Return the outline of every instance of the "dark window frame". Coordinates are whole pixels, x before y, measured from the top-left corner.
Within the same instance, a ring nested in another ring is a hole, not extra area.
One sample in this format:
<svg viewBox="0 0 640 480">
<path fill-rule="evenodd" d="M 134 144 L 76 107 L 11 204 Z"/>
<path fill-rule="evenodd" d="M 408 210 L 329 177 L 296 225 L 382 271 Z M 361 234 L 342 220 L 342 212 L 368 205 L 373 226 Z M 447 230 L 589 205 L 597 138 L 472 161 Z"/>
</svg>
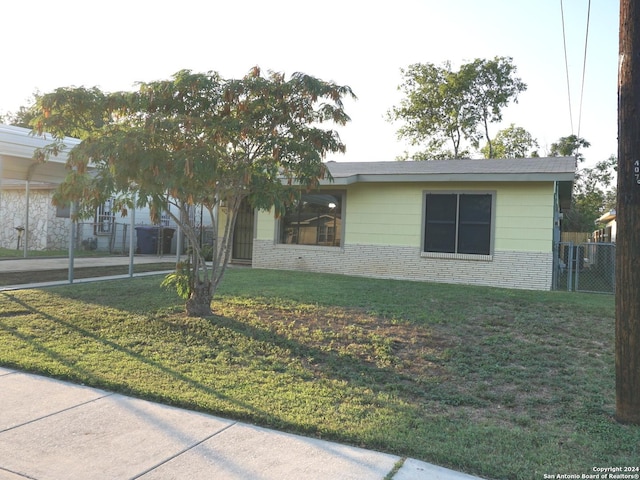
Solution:
<svg viewBox="0 0 640 480">
<path fill-rule="evenodd" d="M 301 193 L 299 207 L 296 212 L 287 207 L 287 212 L 278 219 L 276 232 L 276 243 L 281 245 L 314 246 L 332 248 L 343 248 L 344 242 L 346 203 L 346 190 L 320 190 L 315 192 Z M 305 198 L 316 199 L 325 196 L 330 196 L 339 201 L 335 207 L 337 215 L 329 209 L 325 212 L 320 211 L 315 214 L 317 218 L 305 218 L 302 211 Z M 317 220 L 315 243 L 305 242 L 305 239 L 309 237 L 309 232 L 305 235 L 302 231 L 304 222 Z M 321 221 L 322 217 L 334 215 L 332 224 Z"/>
<path fill-rule="evenodd" d="M 428 256 L 432 255 L 441 256 L 472 256 L 480 258 L 492 257 L 494 250 L 495 231 L 496 191 L 470 191 L 456 190 L 454 191 L 424 191 L 422 199 L 421 254 Z M 480 202 L 467 203 L 475 198 Z M 472 210 L 479 206 L 477 213 Z M 491 211 L 486 212 L 487 206 Z"/>
</svg>

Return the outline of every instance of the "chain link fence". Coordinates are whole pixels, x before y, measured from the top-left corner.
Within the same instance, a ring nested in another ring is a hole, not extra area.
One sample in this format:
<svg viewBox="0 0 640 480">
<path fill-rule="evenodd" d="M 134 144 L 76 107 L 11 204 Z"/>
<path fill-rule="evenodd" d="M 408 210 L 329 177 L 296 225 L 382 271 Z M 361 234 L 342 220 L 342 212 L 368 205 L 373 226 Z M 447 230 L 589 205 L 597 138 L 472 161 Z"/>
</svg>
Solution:
<svg viewBox="0 0 640 480">
<path fill-rule="evenodd" d="M 615 294 L 615 243 L 591 242 L 575 244 L 571 242 L 560 242 L 556 247 L 557 254 L 554 281 L 554 290 Z"/>
<path fill-rule="evenodd" d="M 75 250 L 116 255 L 129 255 L 131 224 L 113 222 L 107 225 L 100 223 L 81 222 L 76 224 L 75 243 Z M 153 254 L 160 255 L 169 254 L 176 251 L 175 228 L 158 225 L 136 225 L 134 229 L 134 253 L 141 254 Z"/>
<path fill-rule="evenodd" d="M 127 255 L 129 252 L 129 240 L 130 224 L 112 222 L 107 226 L 103 223 L 80 222 L 76 224 L 75 243 L 75 249 L 81 251 L 92 251 L 98 253 Z"/>
<path fill-rule="evenodd" d="M 108 224 L 85 222 L 77 224 L 75 248 L 82 251 L 94 251 L 98 253 L 102 252 L 106 254 L 129 255 L 129 233 L 131 229 L 130 224 L 113 222 Z M 172 226 L 156 225 L 135 225 L 134 230 L 134 253 L 141 254 L 153 254 L 162 255 L 176 252 L 177 246 L 177 228 Z M 200 245 L 206 247 L 212 247 L 214 242 L 214 231 L 212 227 L 204 225 L 196 225 Z M 183 246 L 183 254 L 188 248 L 188 240 Z"/>
</svg>

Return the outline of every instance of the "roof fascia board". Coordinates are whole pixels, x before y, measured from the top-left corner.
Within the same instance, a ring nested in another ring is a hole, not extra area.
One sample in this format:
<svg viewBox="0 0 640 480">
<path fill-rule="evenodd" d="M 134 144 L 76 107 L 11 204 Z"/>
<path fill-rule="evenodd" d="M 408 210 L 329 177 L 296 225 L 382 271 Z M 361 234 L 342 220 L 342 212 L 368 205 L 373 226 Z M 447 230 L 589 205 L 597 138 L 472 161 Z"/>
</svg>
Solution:
<svg viewBox="0 0 640 480">
<path fill-rule="evenodd" d="M 0 154 L 21 158 L 25 158 L 32 159 L 36 149 L 44 147 L 58 141 L 48 134 L 41 136 L 34 135 L 31 130 L 19 127 L 0 125 Z M 61 141 L 67 148 L 56 156 L 51 156 L 48 160 L 58 163 L 66 163 L 69 151 L 81 142 L 78 138 L 64 137 Z"/>
<path fill-rule="evenodd" d="M 333 181 L 326 179 L 320 182 L 323 185 L 348 185 L 356 183 L 418 183 L 441 182 L 527 182 L 572 181 L 576 178 L 573 172 L 560 172 L 556 173 L 515 173 L 499 174 L 495 173 L 491 174 L 434 174 L 400 175 L 396 174 L 384 175 L 358 174 L 345 177 L 334 177 Z"/>
<path fill-rule="evenodd" d="M 22 183 L 7 183 L 3 181 L 0 185 L 0 190 L 4 191 L 15 190 L 20 191 L 24 191 L 26 187 L 26 181 L 19 181 Z M 57 189 L 57 185 L 52 183 L 38 182 L 30 182 L 29 187 L 30 190 L 43 190 L 48 191 Z"/>
<path fill-rule="evenodd" d="M 349 175 L 351 176 L 339 177 L 334 177 L 331 179 L 324 179 L 320 181 L 321 185 L 350 185 L 356 183 L 360 181 L 359 179 L 360 175 Z"/>
</svg>

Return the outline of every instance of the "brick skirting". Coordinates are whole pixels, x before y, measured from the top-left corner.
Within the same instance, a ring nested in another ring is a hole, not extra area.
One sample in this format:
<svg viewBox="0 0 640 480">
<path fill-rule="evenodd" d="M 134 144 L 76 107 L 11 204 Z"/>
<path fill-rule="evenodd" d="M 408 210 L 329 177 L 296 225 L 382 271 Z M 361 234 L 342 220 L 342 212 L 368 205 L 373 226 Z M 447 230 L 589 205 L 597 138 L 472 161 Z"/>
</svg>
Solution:
<svg viewBox="0 0 640 480">
<path fill-rule="evenodd" d="M 550 290 L 552 285 L 553 253 L 540 252 L 496 251 L 492 256 L 480 256 L 476 259 L 471 256 L 436 256 L 421 254 L 420 249 L 411 247 L 376 245 L 347 245 L 343 248 L 304 246 L 275 244 L 271 241 L 263 240 L 254 240 L 252 265 L 256 268 L 308 271 L 380 278 L 481 285 L 510 288 L 540 290 Z"/>
</svg>

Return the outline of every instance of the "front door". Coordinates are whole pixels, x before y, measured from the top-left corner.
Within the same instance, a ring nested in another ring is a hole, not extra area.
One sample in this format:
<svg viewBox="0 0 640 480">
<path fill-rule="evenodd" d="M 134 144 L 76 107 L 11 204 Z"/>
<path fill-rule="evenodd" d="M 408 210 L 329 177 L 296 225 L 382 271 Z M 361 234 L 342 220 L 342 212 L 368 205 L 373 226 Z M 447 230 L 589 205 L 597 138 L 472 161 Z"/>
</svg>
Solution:
<svg viewBox="0 0 640 480">
<path fill-rule="evenodd" d="M 236 223 L 234 232 L 232 256 L 232 260 L 246 262 L 251 262 L 252 254 L 254 231 L 254 210 L 249 204 L 245 198 L 241 204 Z"/>
</svg>

